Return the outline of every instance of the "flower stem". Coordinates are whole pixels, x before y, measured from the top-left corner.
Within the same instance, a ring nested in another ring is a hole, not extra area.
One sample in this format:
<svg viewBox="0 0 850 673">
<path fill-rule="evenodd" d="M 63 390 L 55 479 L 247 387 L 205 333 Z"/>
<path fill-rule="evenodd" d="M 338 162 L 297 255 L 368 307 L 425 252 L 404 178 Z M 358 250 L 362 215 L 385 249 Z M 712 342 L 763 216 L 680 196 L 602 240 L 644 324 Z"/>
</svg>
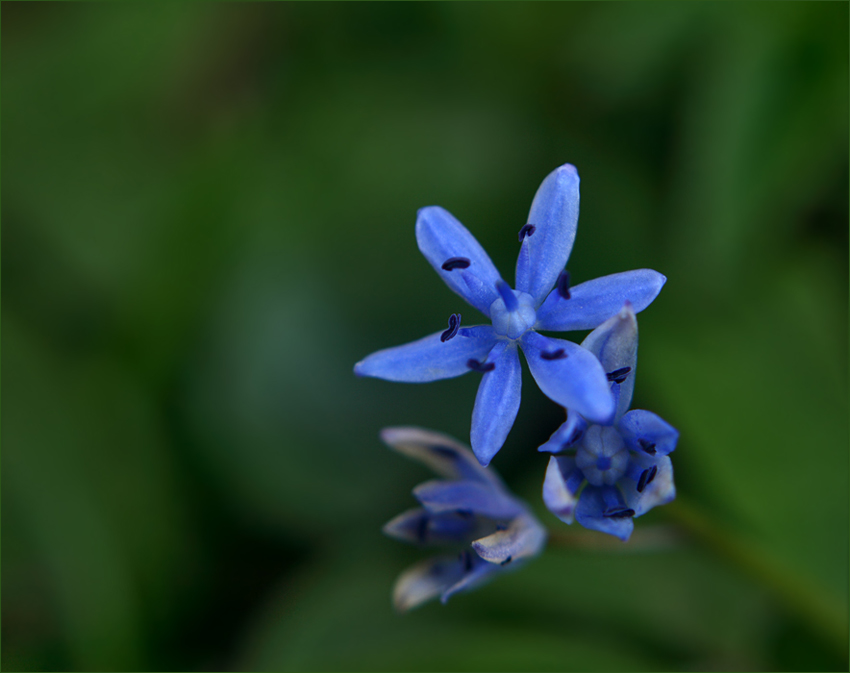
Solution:
<svg viewBox="0 0 850 673">
<path fill-rule="evenodd" d="M 848 625 L 846 608 L 821 588 L 787 567 L 757 545 L 716 522 L 696 506 L 679 496 L 677 500 L 663 508 L 665 515 L 677 524 L 695 541 L 712 553 L 736 567 L 765 588 L 787 609 L 800 617 L 837 648 L 842 657 L 846 658 L 848 653 Z"/>
<path fill-rule="evenodd" d="M 763 587 L 786 609 L 812 626 L 814 631 L 836 648 L 841 657 L 846 659 L 848 654 L 848 625 L 846 607 L 818 586 L 788 568 L 759 546 L 715 521 L 697 506 L 678 495 L 677 500 L 661 509 L 674 526 L 666 524 L 637 527 L 627 545 L 607 535 L 594 535 L 562 528 L 550 531 L 549 540 L 551 545 L 578 549 L 622 553 L 645 551 L 678 546 L 685 538 L 689 538 L 717 557 L 733 566 Z"/>
</svg>

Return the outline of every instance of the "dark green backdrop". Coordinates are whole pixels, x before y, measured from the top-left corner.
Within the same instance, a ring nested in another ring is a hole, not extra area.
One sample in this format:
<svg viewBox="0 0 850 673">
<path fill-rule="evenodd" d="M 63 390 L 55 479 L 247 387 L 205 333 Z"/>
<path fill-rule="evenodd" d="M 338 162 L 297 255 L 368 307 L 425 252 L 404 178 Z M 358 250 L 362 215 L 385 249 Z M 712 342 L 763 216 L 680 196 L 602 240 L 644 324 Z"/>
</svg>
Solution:
<svg viewBox="0 0 850 673">
<path fill-rule="evenodd" d="M 719 670 L 846 669 L 848 561 L 848 5 L 844 3 L 63 4 L 2 3 L 2 666 L 4 670 L 73 669 Z M 423 554 L 381 536 L 380 525 L 414 503 L 409 489 L 430 475 L 378 443 L 384 425 L 417 424 L 467 438 L 476 382 L 472 376 L 417 387 L 354 378 L 350 367 L 366 353 L 435 332 L 459 309 L 469 325 L 475 312 L 443 286 L 416 248 L 413 228 L 417 207 L 442 204 L 471 229 L 509 280 L 530 200 L 544 175 L 566 161 L 579 167 L 583 203 L 570 269 L 574 282 L 633 268 L 652 267 L 669 278 L 658 300 L 640 316 L 641 344 L 635 403 L 660 414 L 682 431 L 675 463 L 680 500 L 639 520 L 634 542 L 624 546 L 561 524 L 542 507 L 539 492 L 547 460 L 535 451 L 564 417 L 528 378 L 516 426 L 493 464 L 556 536 L 542 558 L 476 592 L 399 617 L 389 603 L 394 576 Z"/>
</svg>

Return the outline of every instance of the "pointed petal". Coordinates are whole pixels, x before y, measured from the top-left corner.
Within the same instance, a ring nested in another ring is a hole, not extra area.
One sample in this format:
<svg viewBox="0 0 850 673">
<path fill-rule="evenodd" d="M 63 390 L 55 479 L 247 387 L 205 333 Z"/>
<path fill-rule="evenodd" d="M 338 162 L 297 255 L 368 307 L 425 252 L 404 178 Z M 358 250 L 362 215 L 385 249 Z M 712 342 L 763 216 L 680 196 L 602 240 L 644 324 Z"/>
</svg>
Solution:
<svg viewBox="0 0 850 673">
<path fill-rule="evenodd" d="M 583 435 L 587 427 L 587 422 L 578 412 L 567 410 L 567 419 L 552 435 L 549 440 L 538 448 L 539 452 L 560 453 L 576 443 Z"/>
<path fill-rule="evenodd" d="M 609 534 L 619 538 L 625 542 L 629 539 L 634 527 L 632 517 L 617 518 L 604 516 L 605 512 L 618 507 L 626 508 L 626 504 L 621 494 L 615 487 L 609 486 L 596 487 L 589 485 L 582 491 L 576 511 L 576 518 L 579 523 L 586 528 Z"/>
<path fill-rule="evenodd" d="M 521 513 L 523 509 L 519 503 L 506 494 L 490 485 L 477 481 L 454 481 L 432 480 L 419 485 L 412 491 L 415 498 L 429 511 L 436 514 L 451 511 L 465 511 L 499 520 L 507 520 Z"/>
<path fill-rule="evenodd" d="M 564 523 L 571 524 L 578 499 L 576 495 L 583 481 L 583 476 L 580 469 L 576 466 L 574 457 L 558 457 L 552 456 L 548 465 L 543 487 L 543 499 L 548 509 Z"/>
<path fill-rule="evenodd" d="M 563 331 L 593 329 L 618 312 L 626 301 L 630 302 L 635 313 L 642 311 L 656 298 L 667 278 L 654 270 L 641 269 L 606 276 L 580 284 L 570 289 L 570 299 L 565 299 L 554 289 L 537 312 L 537 322 L 534 329 L 557 331 Z"/>
<path fill-rule="evenodd" d="M 449 212 L 439 206 L 429 206 L 419 210 L 416 225 L 416 235 L 419 248 L 428 261 L 450 288 L 472 305 L 489 317 L 489 307 L 498 296 L 495 285 L 501 279 L 500 275 L 487 254 L 471 233 Z M 454 258 L 461 258 L 469 261 L 469 267 L 447 270 L 443 268 L 444 263 Z"/>
<path fill-rule="evenodd" d="M 412 609 L 438 596 L 462 579 L 464 575 L 464 566 L 458 562 L 457 557 L 445 556 L 430 558 L 416 564 L 409 568 L 400 575 L 396 581 L 393 592 L 393 602 L 396 609 L 401 612 Z"/>
<path fill-rule="evenodd" d="M 522 336 L 521 343 L 531 372 L 544 394 L 562 406 L 575 410 L 592 423 L 610 424 L 615 412 L 615 402 L 602 366 L 593 354 L 572 342 L 546 337 L 531 331 Z M 553 354 L 561 350 L 566 357 L 547 359 L 543 354 Z"/>
<path fill-rule="evenodd" d="M 535 305 L 539 305 L 549 292 L 568 260 L 576 234 L 579 206 L 579 176 L 574 166 L 566 164 L 556 169 L 546 177 L 536 192 L 529 214 L 528 223 L 534 226 L 533 233 L 524 237 L 517 263 L 516 274 L 516 290 L 529 293 L 535 300 Z"/>
<path fill-rule="evenodd" d="M 472 546 L 479 556 L 488 562 L 503 565 L 525 558 L 534 556 L 540 553 L 545 545 L 547 534 L 542 525 L 528 512 L 516 517 L 505 530 L 499 530 L 492 534 L 472 542 Z"/>
<path fill-rule="evenodd" d="M 622 383 L 612 382 L 612 388 L 617 387 L 617 409 L 615 420 L 621 417 L 629 408 L 632 398 L 636 369 L 638 338 L 638 328 L 635 313 L 627 302 L 616 315 L 606 321 L 590 333 L 581 345 L 597 356 L 606 374 L 621 372 Z M 624 371 L 627 367 L 629 372 Z"/>
<path fill-rule="evenodd" d="M 460 329 L 454 337 L 444 342 L 440 339 L 442 332 L 438 332 L 416 341 L 404 345 L 377 351 L 356 364 L 353 371 L 358 375 L 379 378 L 391 381 L 417 383 L 427 382 L 459 376 L 468 372 L 467 362 L 471 359 L 481 360 L 489 353 L 496 341 L 496 336 L 491 326 L 476 326 Z"/>
<path fill-rule="evenodd" d="M 468 557 L 462 553 L 458 565 L 464 568 L 464 574 L 459 580 L 445 590 L 441 596 L 441 601 L 444 605 L 449 598 L 459 592 L 471 590 L 480 586 L 492 579 L 494 575 L 502 570 L 500 566 L 483 560 L 474 553 L 467 551 Z"/>
<path fill-rule="evenodd" d="M 636 456 L 641 462 L 641 466 L 644 470 L 655 466 L 657 471 L 652 481 L 646 485 L 641 494 L 637 490 L 637 481 L 626 477 L 620 480 L 621 485 L 627 506 L 633 509 L 636 517 L 640 516 L 656 506 L 666 504 L 675 499 L 676 491 L 673 479 L 672 462 L 668 456 L 661 456 L 654 460 L 641 456 Z"/>
<path fill-rule="evenodd" d="M 679 432 L 655 413 L 644 410 L 632 410 L 625 414 L 619 421 L 617 427 L 627 446 L 630 450 L 652 456 L 669 454 L 676 448 Z"/>
<path fill-rule="evenodd" d="M 514 423 L 520 405 L 521 393 L 521 367 L 516 342 L 497 342 L 488 357 L 488 363 L 494 363 L 495 369 L 484 373 L 478 391 L 472 416 L 471 437 L 471 446 L 481 465 L 486 466 L 502 446 Z"/>
<path fill-rule="evenodd" d="M 427 466 L 443 477 L 450 479 L 478 480 L 505 489 L 501 481 L 494 470 L 485 470 L 468 448 L 448 435 L 421 428 L 406 426 L 384 428 L 380 434 L 381 440 L 398 452 Z"/>
</svg>

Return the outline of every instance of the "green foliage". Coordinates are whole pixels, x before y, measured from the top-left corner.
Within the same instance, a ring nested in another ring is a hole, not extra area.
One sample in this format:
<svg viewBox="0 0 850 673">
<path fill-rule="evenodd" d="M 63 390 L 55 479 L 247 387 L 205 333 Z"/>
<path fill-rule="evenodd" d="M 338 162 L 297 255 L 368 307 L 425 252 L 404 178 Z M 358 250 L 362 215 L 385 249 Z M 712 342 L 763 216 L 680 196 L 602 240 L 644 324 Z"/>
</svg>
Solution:
<svg viewBox="0 0 850 673">
<path fill-rule="evenodd" d="M 376 432 L 385 425 L 415 424 L 466 437 L 475 383 L 470 377 L 420 387 L 354 379 L 350 366 L 365 354 L 437 331 L 460 305 L 417 252 L 412 228 L 417 207 L 442 204 L 468 226 L 508 278 L 530 198 L 543 175 L 569 160 L 582 177 L 582 206 L 571 270 L 574 283 L 630 268 L 653 267 L 668 276 L 667 287 L 640 319 L 642 340 L 635 406 L 653 409 L 681 430 L 676 466 L 679 494 L 708 513 L 717 527 L 749 541 L 846 625 L 848 561 L 847 466 L 848 7 L 842 3 L 514 3 L 76 4 L 3 3 L 3 46 L 3 668 L 7 670 L 105 669 L 482 670 L 847 669 L 846 652 L 770 584 L 681 533 L 670 548 L 607 547 L 540 512 L 550 529 L 572 534 L 527 567 L 477 592 L 400 617 L 390 610 L 393 578 L 418 555 L 380 536 L 380 525 L 413 502 L 408 491 L 427 474 L 381 447 Z M 534 450 L 561 422 L 560 412 L 528 383 L 516 426 L 494 464 L 513 488 L 537 508 L 546 459 Z M 660 511 L 637 522 L 650 530 L 666 516 Z M 464 306 L 464 325 L 478 321 Z"/>
</svg>

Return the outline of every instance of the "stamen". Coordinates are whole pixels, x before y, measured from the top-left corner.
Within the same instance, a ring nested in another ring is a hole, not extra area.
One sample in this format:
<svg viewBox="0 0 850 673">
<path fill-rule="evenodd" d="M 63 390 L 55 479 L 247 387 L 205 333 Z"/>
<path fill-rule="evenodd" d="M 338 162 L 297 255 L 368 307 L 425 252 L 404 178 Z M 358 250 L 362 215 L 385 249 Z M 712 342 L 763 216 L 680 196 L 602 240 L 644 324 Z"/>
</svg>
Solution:
<svg viewBox="0 0 850 673">
<path fill-rule="evenodd" d="M 650 472 L 650 468 L 643 470 L 639 478 L 636 489 L 638 493 L 642 493 L 646 486 L 648 480 L 648 476 Z"/>
<path fill-rule="evenodd" d="M 453 338 L 457 334 L 461 321 L 461 314 L 452 314 L 449 319 L 448 324 L 448 329 L 443 332 L 440 338 L 441 342 L 445 342 Z"/>
<path fill-rule="evenodd" d="M 656 444 L 648 441 L 644 439 L 639 439 L 638 442 L 641 447 L 647 454 L 652 455 L 656 455 Z"/>
<path fill-rule="evenodd" d="M 469 359 L 466 364 L 468 368 L 472 370 L 480 373 L 484 373 L 492 371 L 495 369 L 495 363 L 489 362 L 480 362 L 474 359 Z"/>
<path fill-rule="evenodd" d="M 564 359 L 568 357 L 563 348 L 560 348 L 553 351 L 542 351 L 540 355 L 542 359 L 551 361 L 552 360 Z"/>
<path fill-rule="evenodd" d="M 451 271 L 455 269 L 464 269 L 470 267 L 470 261 L 468 258 L 460 257 L 452 257 L 447 260 L 442 264 L 441 268 L 446 271 Z"/>
<path fill-rule="evenodd" d="M 512 561 L 512 556 L 508 556 L 508 557 L 501 562 L 500 561 L 500 566 L 504 566 L 508 564 Z"/>
<path fill-rule="evenodd" d="M 508 312 L 513 312 L 517 310 L 519 306 L 519 304 L 516 296 L 507 283 L 500 279 L 496 284 L 496 288 L 503 300 L 506 308 Z"/>
<path fill-rule="evenodd" d="M 520 230 L 518 234 L 518 239 L 522 243 L 525 237 L 533 235 L 536 230 L 535 225 L 529 223 L 524 225 Z"/>
<path fill-rule="evenodd" d="M 631 367 L 624 367 L 615 370 L 606 374 L 607 380 L 615 383 L 619 384 L 623 383 L 626 379 L 631 370 Z"/>
<path fill-rule="evenodd" d="M 464 567 L 464 571 L 468 572 L 472 570 L 472 558 L 470 552 L 467 550 L 465 550 L 460 553 L 459 558 Z"/>
<path fill-rule="evenodd" d="M 417 533 L 417 537 L 420 543 L 425 543 L 427 537 L 429 520 L 427 516 L 425 516 L 418 521 Z"/>
<path fill-rule="evenodd" d="M 497 532 L 498 531 L 503 531 L 507 529 L 507 526 L 503 524 L 497 524 L 495 528 Z"/>
<path fill-rule="evenodd" d="M 603 512 L 603 517 L 608 518 L 616 519 L 629 518 L 634 516 L 635 512 L 633 509 L 620 506 L 607 509 Z"/>
<path fill-rule="evenodd" d="M 564 299 L 571 299 L 570 286 L 570 274 L 566 269 L 560 272 L 557 280 L 556 287 L 559 295 Z"/>
<path fill-rule="evenodd" d="M 583 436 L 584 432 L 582 429 L 576 428 L 570 436 L 562 445 L 562 451 L 570 448 L 574 444 Z"/>
<path fill-rule="evenodd" d="M 646 481 L 646 485 L 649 485 L 654 479 L 657 473 L 657 466 L 653 466 L 650 471 Z"/>
</svg>

